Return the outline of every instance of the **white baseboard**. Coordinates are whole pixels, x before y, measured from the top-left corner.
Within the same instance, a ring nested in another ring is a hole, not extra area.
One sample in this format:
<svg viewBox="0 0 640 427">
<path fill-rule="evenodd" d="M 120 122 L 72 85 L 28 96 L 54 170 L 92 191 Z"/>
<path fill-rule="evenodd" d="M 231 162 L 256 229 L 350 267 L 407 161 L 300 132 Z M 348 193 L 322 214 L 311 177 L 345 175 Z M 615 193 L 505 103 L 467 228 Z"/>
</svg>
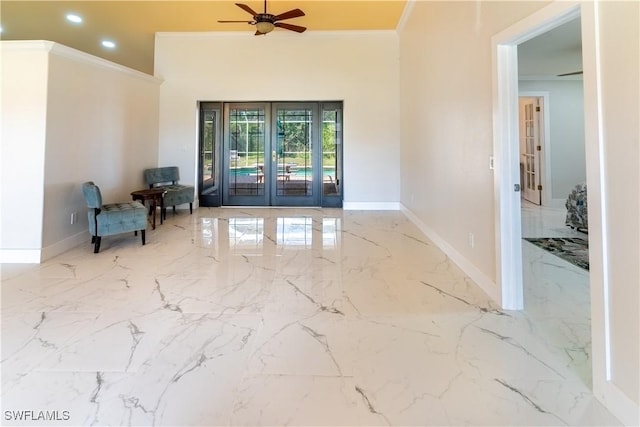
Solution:
<svg viewBox="0 0 640 427">
<path fill-rule="evenodd" d="M 396 211 L 401 209 L 399 202 L 348 202 L 344 201 L 343 204 L 343 209 L 346 210 L 394 210 Z"/>
<path fill-rule="evenodd" d="M 594 383 L 594 393 L 598 398 L 616 418 L 626 426 L 640 426 L 640 406 L 632 400 L 611 382 L 606 382 L 600 387 Z"/>
<path fill-rule="evenodd" d="M 41 249 L 0 249 L 0 263 L 16 263 L 20 264 L 29 263 L 33 263 L 38 264 L 63 253 L 83 243 L 89 244 L 90 238 L 87 228 L 81 232 Z"/>
<path fill-rule="evenodd" d="M 411 211 L 406 206 L 401 205 L 402 212 L 441 250 L 498 305 L 502 307 L 502 299 L 501 290 L 494 280 L 490 278 L 476 267 L 469 260 L 443 239 L 433 230 L 425 224 Z"/>
<path fill-rule="evenodd" d="M 0 263 L 6 264 L 13 263 L 25 264 L 29 263 L 39 264 L 41 261 L 41 249 L 0 249 Z"/>
<path fill-rule="evenodd" d="M 48 246 L 42 249 L 41 261 L 45 261 L 63 253 L 83 243 L 87 244 L 87 246 L 90 246 L 91 237 L 87 228 L 85 230 L 67 238 Z"/>
</svg>

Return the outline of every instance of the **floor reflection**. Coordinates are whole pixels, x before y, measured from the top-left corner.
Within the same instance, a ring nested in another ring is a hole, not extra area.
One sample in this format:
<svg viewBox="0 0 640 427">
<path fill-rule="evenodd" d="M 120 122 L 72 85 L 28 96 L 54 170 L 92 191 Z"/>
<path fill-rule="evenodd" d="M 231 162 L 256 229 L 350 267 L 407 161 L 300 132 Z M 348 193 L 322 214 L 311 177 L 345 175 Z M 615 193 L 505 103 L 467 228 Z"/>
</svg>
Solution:
<svg viewBox="0 0 640 427">
<path fill-rule="evenodd" d="M 311 217 L 296 216 L 271 218 L 257 217 L 232 217 L 224 219 L 204 217 L 200 219 L 201 241 L 203 247 L 222 249 L 220 245 L 226 245 L 228 250 L 238 253 L 259 255 L 265 251 L 265 241 L 272 241 L 278 249 L 306 249 L 313 248 L 315 244 L 324 249 L 338 249 L 340 243 L 341 219 L 328 217 L 316 219 Z"/>
</svg>

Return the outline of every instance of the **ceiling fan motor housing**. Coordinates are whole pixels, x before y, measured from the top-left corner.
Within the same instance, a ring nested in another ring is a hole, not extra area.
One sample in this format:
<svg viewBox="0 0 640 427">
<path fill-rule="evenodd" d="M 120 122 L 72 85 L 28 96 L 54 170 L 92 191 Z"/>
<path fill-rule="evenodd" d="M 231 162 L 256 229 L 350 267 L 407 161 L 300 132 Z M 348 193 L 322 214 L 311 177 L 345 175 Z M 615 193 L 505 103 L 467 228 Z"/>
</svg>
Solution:
<svg viewBox="0 0 640 427">
<path fill-rule="evenodd" d="M 273 23 L 274 21 L 275 15 L 270 14 L 266 13 L 260 13 L 254 16 L 256 22 L 268 22 Z"/>
</svg>

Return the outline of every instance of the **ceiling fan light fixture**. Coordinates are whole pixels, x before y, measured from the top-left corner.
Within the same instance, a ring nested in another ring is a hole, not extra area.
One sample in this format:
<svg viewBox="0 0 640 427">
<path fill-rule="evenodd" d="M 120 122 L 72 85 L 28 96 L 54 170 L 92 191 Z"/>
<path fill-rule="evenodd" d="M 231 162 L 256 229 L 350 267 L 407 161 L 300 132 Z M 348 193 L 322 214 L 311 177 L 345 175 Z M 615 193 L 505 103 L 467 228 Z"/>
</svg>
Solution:
<svg viewBox="0 0 640 427">
<path fill-rule="evenodd" d="M 259 33 L 266 34 L 272 31 L 275 27 L 273 23 L 269 22 L 257 22 L 256 25 L 256 29 Z"/>
<path fill-rule="evenodd" d="M 304 32 L 308 28 L 300 26 L 282 22 L 279 21 L 305 16 L 305 13 L 301 10 L 296 8 L 283 13 L 275 15 L 267 12 L 267 0 L 264 0 L 264 13 L 256 13 L 250 6 L 242 3 L 234 3 L 240 8 L 252 16 L 253 20 L 249 21 L 225 20 L 219 20 L 218 23 L 231 23 L 242 22 L 247 23 L 256 27 L 255 35 L 264 35 L 273 31 L 276 27 L 300 33 Z"/>
</svg>

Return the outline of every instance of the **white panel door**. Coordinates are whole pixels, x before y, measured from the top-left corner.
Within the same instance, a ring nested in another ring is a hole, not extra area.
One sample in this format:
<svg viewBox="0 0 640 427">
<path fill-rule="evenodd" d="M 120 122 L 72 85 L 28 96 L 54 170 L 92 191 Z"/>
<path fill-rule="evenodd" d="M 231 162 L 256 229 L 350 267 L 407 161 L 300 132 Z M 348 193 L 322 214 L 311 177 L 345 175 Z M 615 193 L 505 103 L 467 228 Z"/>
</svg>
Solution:
<svg viewBox="0 0 640 427">
<path fill-rule="evenodd" d="M 540 98 L 536 97 L 519 97 L 519 125 L 520 147 L 520 165 L 521 177 L 522 197 L 526 200 L 537 205 L 541 205 L 543 188 L 541 184 L 542 180 L 540 163 L 542 149 L 541 132 L 542 103 Z"/>
</svg>

